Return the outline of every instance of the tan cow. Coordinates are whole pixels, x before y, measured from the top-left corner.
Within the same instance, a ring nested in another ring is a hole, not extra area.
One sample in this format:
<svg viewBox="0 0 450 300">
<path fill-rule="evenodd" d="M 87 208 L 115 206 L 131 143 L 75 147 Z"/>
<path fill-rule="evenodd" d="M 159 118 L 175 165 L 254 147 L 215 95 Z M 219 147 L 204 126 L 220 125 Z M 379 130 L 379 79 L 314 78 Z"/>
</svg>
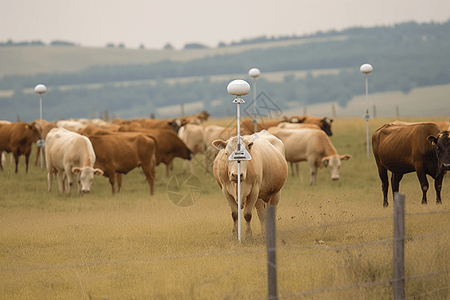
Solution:
<svg viewBox="0 0 450 300">
<path fill-rule="evenodd" d="M 112 193 L 116 192 L 114 187 L 117 173 L 122 174 L 126 174 L 135 168 L 141 166 L 150 187 L 150 194 L 153 195 L 154 189 L 155 170 L 156 160 L 155 154 L 156 152 L 156 143 L 154 139 L 143 134 L 130 132 L 124 132 L 119 134 L 99 135 L 89 136 L 96 154 L 96 161 L 94 167 L 103 170 L 104 176 L 108 177 L 112 188 Z M 118 192 L 121 192 L 122 181 L 122 177 L 117 175 L 118 187 Z"/>
<path fill-rule="evenodd" d="M 66 193 L 70 194 L 74 179 L 74 174 L 78 174 L 77 179 L 78 186 L 77 191 L 78 195 L 81 193 L 89 193 L 95 175 L 102 175 L 103 171 L 99 169 L 93 169 L 96 158 L 91 141 L 86 137 L 74 132 L 61 128 L 52 128 L 46 136 L 45 145 L 46 151 L 45 151 L 47 171 L 48 191 L 51 192 L 53 174 L 56 173 L 60 192 L 63 192 L 64 186 L 63 181 L 67 179 Z"/>
<path fill-rule="evenodd" d="M 229 161 L 228 157 L 233 151 L 237 149 L 238 137 L 233 137 L 226 141 L 220 140 L 214 140 L 213 145 L 220 150 L 214 162 L 214 175 L 217 182 L 230 206 L 232 213 L 232 218 L 234 223 L 233 232 L 237 232 L 238 208 L 237 185 L 238 177 L 241 181 L 241 194 L 242 204 L 244 211 L 244 218 L 247 224 L 246 235 L 248 240 L 252 238 L 252 232 L 250 222 L 252 218 L 252 209 L 255 207 L 261 223 L 261 230 L 264 237 L 265 233 L 265 222 L 266 216 L 265 203 L 272 205 L 277 205 L 280 199 L 281 190 L 287 177 L 287 166 L 286 161 L 282 154 L 268 141 L 262 138 L 249 140 L 245 138 L 241 139 L 242 146 L 251 154 L 251 160 L 241 162 L 240 174 L 238 174 L 238 161 Z"/>
<path fill-rule="evenodd" d="M 321 129 L 319 125 L 315 124 L 296 123 L 282 122 L 277 125 L 277 127 L 285 129 L 303 129 L 307 128 L 312 129 Z"/>
<path fill-rule="evenodd" d="M 178 133 L 179 138 L 181 139 L 192 152 L 192 158 L 199 153 L 203 153 L 204 155 L 205 149 L 205 143 L 204 130 L 201 125 L 193 124 L 189 123 L 181 127 Z M 194 174 L 194 159 L 189 160 L 191 174 Z M 184 160 L 183 165 L 183 172 L 186 172 L 188 160 Z M 206 155 L 205 158 L 205 165 L 206 163 Z"/>
<path fill-rule="evenodd" d="M 49 122 L 45 121 L 45 124 L 43 121 L 42 139 L 44 139 L 45 140 L 47 135 L 51 129 L 56 128 L 57 128 L 56 123 L 57 122 Z M 40 155 L 41 147 L 36 147 L 37 152 L 36 150 L 35 166 L 37 166 Z M 44 154 L 43 158 L 45 161 L 45 145 L 44 148 Z"/>
<path fill-rule="evenodd" d="M 272 134 L 270 133 L 266 130 L 262 130 L 262 131 L 255 133 L 257 134 L 249 135 L 245 135 L 244 138 L 246 138 L 250 141 L 254 140 L 255 139 L 264 139 L 268 141 L 285 157 L 285 147 L 282 141 Z"/>
<path fill-rule="evenodd" d="M 314 124 L 318 125 L 328 136 L 332 136 L 333 134 L 331 130 L 331 125 L 333 121 L 333 119 L 326 117 L 320 118 L 322 117 L 318 117 L 306 115 L 301 115 L 303 116 L 292 116 L 290 117 L 284 116 L 284 120 L 293 123 Z"/>
<path fill-rule="evenodd" d="M 19 172 L 18 171 L 19 155 L 25 155 L 26 163 L 26 172 L 28 172 L 29 158 L 32 148 L 32 143 L 36 142 L 40 137 L 40 129 L 39 125 L 34 122 L 30 123 L 22 122 L 16 122 L 18 123 L 6 124 L 0 124 L 0 152 L 4 151 L 8 153 L 12 153 L 14 157 L 15 161 L 15 173 Z M 0 169 L 4 170 L 3 169 L 0 159 Z"/>
<path fill-rule="evenodd" d="M 322 130 L 312 129 L 303 129 L 299 130 L 293 129 L 285 129 L 273 127 L 268 130 L 277 137 L 284 143 L 286 150 L 286 160 L 293 163 L 304 161 L 308 161 L 310 176 L 310 185 L 317 185 L 317 168 L 329 167 L 331 174 L 331 180 L 339 180 L 339 169 L 343 160 L 349 160 L 352 156 L 347 154 L 343 155 L 339 155 L 326 134 Z"/>
</svg>

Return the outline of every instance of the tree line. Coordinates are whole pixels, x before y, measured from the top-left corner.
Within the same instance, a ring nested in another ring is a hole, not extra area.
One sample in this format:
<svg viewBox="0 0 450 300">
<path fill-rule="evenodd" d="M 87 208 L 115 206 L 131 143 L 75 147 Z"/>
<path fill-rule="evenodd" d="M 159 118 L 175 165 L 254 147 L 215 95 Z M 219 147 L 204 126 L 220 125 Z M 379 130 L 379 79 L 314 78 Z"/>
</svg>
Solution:
<svg viewBox="0 0 450 300">
<path fill-rule="evenodd" d="M 330 69 L 341 69 L 340 75 L 324 75 L 315 77 L 310 73 L 304 79 L 286 75 L 282 83 L 265 80 L 263 76 L 258 82 L 258 91 L 263 91 L 283 109 L 293 102 L 302 105 L 309 105 L 336 101 L 344 107 L 352 97 L 364 93 L 364 80 L 359 70 L 360 65 L 367 62 L 373 65 L 374 71 L 371 75 L 370 92 L 401 91 L 405 93 L 416 87 L 445 84 L 450 83 L 450 20 L 443 24 L 435 23 L 418 24 L 411 22 L 390 27 L 352 28 L 339 32 L 329 32 L 328 35 L 345 35 L 345 39 L 272 48 L 251 50 L 235 54 L 218 55 L 184 62 L 165 61 L 144 65 L 104 66 L 93 67 L 77 73 L 55 74 L 42 74 L 34 76 L 7 76 L 0 80 L 0 90 L 16 89 L 11 103 L 4 105 L 5 100 L 0 100 L 2 110 L 11 113 L 36 101 L 36 95 L 22 94 L 21 89 L 32 87 L 41 82 L 50 87 L 62 85 L 104 83 L 103 87 L 91 90 L 83 89 L 64 91 L 54 90 L 45 95 L 46 105 L 51 106 L 49 113 L 52 119 L 89 116 L 90 106 L 96 111 L 107 109 L 120 117 L 155 112 L 158 107 L 200 101 L 205 103 L 205 108 L 214 116 L 223 116 L 226 112 L 223 106 L 213 106 L 211 101 L 229 97 L 226 91 L 227 82 L 211 81 L 209 76 L 227 74 L 241 74 L 245 77 L 249 69 L 256 66 L 264 73 L 270 72 Z M 156 84 L 125 87 L 116 87 L 110 83 L 116 82 L 155 79 Z M 203 79 L 195 82 L 171 84 L 166 83 L 164 79 L 199 75 Z"/>
</svg>

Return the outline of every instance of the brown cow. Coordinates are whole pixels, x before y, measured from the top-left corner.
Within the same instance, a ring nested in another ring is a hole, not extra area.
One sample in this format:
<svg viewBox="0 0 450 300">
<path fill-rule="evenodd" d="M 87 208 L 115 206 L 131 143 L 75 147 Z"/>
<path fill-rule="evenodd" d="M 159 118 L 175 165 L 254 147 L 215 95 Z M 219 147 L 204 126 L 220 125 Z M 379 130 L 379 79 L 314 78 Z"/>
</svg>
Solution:
<svg viewBox="0 0 450 300">
<path fill-rule="evenodd" d="M 45 140 L 47 135 L 51 129 L 55 128 L 57 127 L 56 122 L 50 122 L 45 121 L 45 123 L 43 122 L 42 138 Z M 35 166 L 37 166 L 38 160 L 40 155 L 41 147 L 36 147 L 36 153 Z M 44 155 L 45 153 L 45 146 L 44 148 Z M 43 159 L 45 158 L 45 154 L 43 158 Z"/>
<path fill-rule="evenodd" d="M 331 130 L 331 124 L 333 121 L 333 119 L 327 117 L 321 118 L 322 117 L 317 117 L 306 115 L 302 115 L 304 116 L 294 116 L 288 117 L 284 116 L 284 120 L 293 123 L 315 124 L 319 126 L 328 136 L 332 136 L 333 134 Z"/>
<path fill-rule="evenodd" d="M 8 154 L 12 152 L 15 160 L 15 173 L 19 172 L 18 171 L 19 155 L 25 155 L 26 163 L 26 172 L 28 172 L 29 157 L 32 149 L 32 143 L 37 141 L 40 137 L 40 129 L 39 125 L 34 122 L 30 123 L 22 122 L 7 124 L 0 124 L 0 153 L 5 150 Z M 2 164 L 0 159 L 0 169 L 4 170 Z"/>
<path fill-rule="evenodd" d="M 254 133 L 254 124 L 252 120 L 247 118 L 243 121 L 242 121 L 240 125 L 241 127 L 241 135 L 249 135 Z M 265 129 L 266 130 L 271 127 L 275 127 L 279 125 L 281 123 L 287 121 L 283 120 L 279 121 L 269 120 L 265 121 L 263 120 L 257 123 L 257 132 L 259 132 Z"/>
<path fill-rule="evenodd" d="M 432 123 L 436 125 L 442 130 L 450 130 L 450 122 L 444 121 L 438 121 L 420 122 L 413 122 L 413 123 L 401 121 L 394 121 L 389 124 L 398 125 L 406 125 L 419 124 L 428 123 Z"/>
<path fill-rule="evenodd" d="M 154 139 L 143 134 L 142 133 L 126 133 L 106 135 L 99 135 L 89 136 L 96 155 L 96 159 L 94 167 L 103 170 L 104 176 L 109 178 L 113 194 L 115 191 L 114 187 L 115 183 L 116 173 L 122 174 L 126 174 L 135 168 L 141 166 L 143 171 L 150 186 L 150 194 L 153 195 L 154 189 L 155 170 L 156 160 L 155 156 L 156 148 L 156 143 Z M 118 176 L 118 192 L 121 192 L 121 177 Z"/>
<path fill-rule="evenodd" d="M 166 166 L 166 176 L 169 177 L 169 168 L 171 163 L 175 157 L 179 157 L 188 160 L 192 158 L 192 153 L 182 140 L 178 136 L 176 132 L 171 129 L 148 129 L 128 126 L 124 125 L 119 128 L 119 132 L 137 132 L 142 133 L 146 135 L 155 139 L 157 143 L 156 158 L 156 165 L 159 165 L 162 161 Z"/>
<path fill-rule="evenodd" d="M 272 205 L 277 205 L 280 199 L 281 190 L 286 180 L 288 171 L 286 161 L 282 153 L 266 139 L 253 137 L 241 139 L 241 146 L 245 148 L 251 156 L 250 160 L 240 162 L 240 174 L 238 174 L 238 161 L 229 161 L 228 157 L 233 151 L 237 149 L 238 137 L 233 137 L 226 141 L 220 140 L 214 140 L 213 145 L 220 150 L 214 162 L 214 175 L 217 182 L 230 206 L 234 223 L 233 233 L 237 230 L 238 211 L 237 180 L 241 180 L 241 192 L 242 206 L 244 209 L 244 218 L 247 224 L 246 235 L 248 239 L 252 239 L 252 232 L 250 222 L 252 218 L 252 210 L 254 206 L 261 223 L 261 230 L 264 237 L 265 233 L 265 222 L 266 216 L 265 207 L 265 203 Z"/>
<path fill-rule="evenodd" d="M 383 200 L 383 206 L 388 207 L 388 199 L 387 197 L 389 184 L 388 179 L 388 170 L 392 172 L 391 182 L 393 194 L 399 191 L 399 184 L 404 174 L 412 172 L 416 172 L 423 192 L 422 200 L 422 204 L 427 204 L 427 199 L 426 194 L 429 187 L 428 181 L 426 175 L 430 175 L 435 180 L 436 202 L 441 204 L 441 195 L 442 183 L 445 172 L 450 169 L 450 144 L 449 131 L 441 131 L 437 125 L 432 123 L 418 123 L 420 124 L 402 125 L 386 124 L 375 131 L 372 137 L 372 141 L 373 151 L 377 165 L 379 176 L 382 182 Z"/>
</svg>

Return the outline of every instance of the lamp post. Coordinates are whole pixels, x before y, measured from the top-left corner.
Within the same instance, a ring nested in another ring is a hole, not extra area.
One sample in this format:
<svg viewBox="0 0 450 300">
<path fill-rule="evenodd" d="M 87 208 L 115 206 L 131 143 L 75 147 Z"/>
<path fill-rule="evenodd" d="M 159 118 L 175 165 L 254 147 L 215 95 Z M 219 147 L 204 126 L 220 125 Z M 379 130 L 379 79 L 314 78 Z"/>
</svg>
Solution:
<svg viewBox="0 0 450 300">
<path fill-rule="evenodd" d="M 237 161 L 238 165 L 237 196 L 238 194 L 238 239 L 241 243 L 241 202 L 242 204 L 241 194 L 240 163 L 243 160 L 250 160 L 251 158 L 250 153 L 241 145 L 240 126 L 240 104 L 246 102 L 240 97 L 248 94 L 250 90 L 250 85 L 246 81 L 242 80 L 233 80 L 228 84 L 227 89 L 228 93 L 236 96 L 232 103 L 237 104 L 237 133 L 238 139 L 237 150 L 233 151 L 227 160 L 233 161 Z"/>
<path fill-rule="evenodd" d="M 257 79 L 260 75 L 260 70 L 257 68 L 251 68 L 248 73 L 251 78 L 252 76 L 253 81 L 253 85 L 254 103 L 254 116 L 253 120 L 254 126 L 254 133 L 258 132 L 257 131 L 257 124 L 258 122 L 257 117 L 257 113 L 256 96 L 257 98 L 256 89 L 256 81 Z"/>
<path fill-rule="evenodd" d="M 365 78 L 365 82 L 366 102 L 366 113 L 362 118 L 367 121 L 366 122 L 366 137 L 367 153 L 367 157 L 369 157 L 369 120 L 372 119 L 372 118 L 369 113 L 368 91 L 368 78 L 369 74 L 373 71 L 373 69 L 372 65 L 368 64 L 362 64 L 360 68 L 360 72 L 364 74 Z"/>
<path fill-rule="evenodd" d="M 35 92 L 39 94 L 40 102 L 40 122 L 41 134 L 40 132 L 41 137 L 42 138 L 37 141 L 37 146 L 41 148 L 40 155 L 40 166 L 42 169 L 43 165 L 43 154 L 42 154 L 45 143 L 43 139 L 42 133 L 43 129 L 42 124 L 42 94 L 43 94 L 47 91 L 47 87 L 43 84 L 37 84 L 35 88 Z"/>
</svg>

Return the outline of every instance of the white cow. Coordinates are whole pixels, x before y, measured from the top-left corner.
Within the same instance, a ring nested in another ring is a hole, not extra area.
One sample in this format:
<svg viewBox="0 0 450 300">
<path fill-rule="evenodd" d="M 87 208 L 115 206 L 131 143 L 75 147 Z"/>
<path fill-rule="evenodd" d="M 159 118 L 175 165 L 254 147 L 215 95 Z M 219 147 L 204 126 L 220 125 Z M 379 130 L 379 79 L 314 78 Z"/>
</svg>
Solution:
<svg viewBox="0 0 450 300">
<path fill-rule="evenodd" d="M 195 124 L 188 123 L 180 128 L 178 132 L 179 137 L 186 145 L 191 151 L 193 156 L 199 153 L 204 153 L 205 145 L 204 130 L 202 126 Z M 189 160 L 191 174 L 194 174 L 194 158 Z M 184 160 L 183 167 L 183 172 L 186 172 L 188 160 Z"/>
<path fill-rule="evenodd" d="M 248 138 L 242 137 L 241 144 L 251 154 L 251 160 L 241 162 L 240 174 L 238 174 L 238 161 L 229 161 L 228 157 L 233 151 L 237 149 L 238 137 L 232 137 L 226 141 L 220 140 L 214 140 L 213 145 L 220 150 L 214 162 L 214 175 L 217 182 L 230 206 L 234 223 L 233 233 L 237 231 L 238 210 L 237 183 L 239 177 L 241 184 L 241 192 L 242 206 L 244 210 L 244 218 L 247 224 L 246 234 L 248 239 L 252 239 L 252 232 L 250 223 L 252 216 L 252 209 L 255 207 L 261 223 L 261 230 L 263 235 L 265 235 L 265 222 L 266 218 L 265 203 L 272 205 L 277 205 L 280 199 L 281 190 L 286 180 L 288 171 L 286 160 L 279 150 L 274 147 L 270 142 L 262 138 Z"/>
<path fill-rule="evenodd" d="M 324 131 L 316 129 L 285 129 L 273 127 L 268 130 L 277 137 L 284 143 L 286 150 L 286 161 L 297 163 L 295 162 L 307 161 L 309 166 L 310 176 L 310 185 L 317 185 L 317 168 L 329 167 L 331 174 L 331 180 L 339 180 L 339 169 L 341 165 L 341 161 L 350 159 L 352 155 L 339 155 Z"/>
<path fill-rule="evenodd" d="M 56 122 L 57 127 L 62 128 L 75 132 L 77 132 L 85 128 L 85 127 L 89 124 L 84 122 L 76 120 L 61 120 Z"/>
<path fill-rule="evenodd" d="M 103 175 L 103 170 L 93 168 L 96 158 L 94 150 L 91 141 L 86 137 L 74 132 L 61 128 L 53 128 L 47 135 L 45 142 L 45 152 L 47 169 L 48 191 L 51 192 L 52 180 L 52 175 L 56 172 L 60 192 L 63 192 L 65 178 L 67 181 L 66 191 L 69 195 L 74 179 L 74 174 L 78 174 L 78 192 L 88 193 L 93 181 L 94 175 Z"/>
<path fill-rule="evenodd" d="M 268 141 L 285 157 L 285 147 L 282 141 L 272 134 L 267 131 L 267 130 L 264 129 L 259 132 L 257 132 L 251 135 L 245 135 L 244 138 L 251 140 L 262 138 Z"/>
<path fill-rule="evenodd" d="M 1 151 L 1 165 L 5 165 L 6 161 L 6 153 L 5 151 Z M 0 124 L 11 124 L 11 122 L 9 121 L 4 120 L 0 120 Z M 13 155 L 11 152 L 10 156 L 11 160 L 10 158 L 11 165 L 13 162 Z"/>
</svg>

